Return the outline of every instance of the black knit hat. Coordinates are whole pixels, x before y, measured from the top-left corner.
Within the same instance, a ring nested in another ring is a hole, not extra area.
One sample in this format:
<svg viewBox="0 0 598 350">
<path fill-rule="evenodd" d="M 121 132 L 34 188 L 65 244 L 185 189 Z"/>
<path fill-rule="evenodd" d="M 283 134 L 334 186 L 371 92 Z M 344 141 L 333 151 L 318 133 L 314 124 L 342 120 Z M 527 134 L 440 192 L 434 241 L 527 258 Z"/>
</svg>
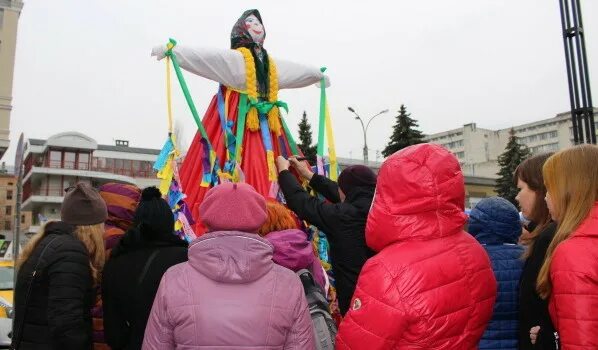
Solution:
<svg viewBox="0 0 598 350">
<path fill-rule="evenodd" d="M 166 235 L 172 235 L 174 230 L 174 216 L 172 211 L 167 202 L 161 197 L 161 192 L 154 186 L 143 189 L 142 196 L 134 216 L 134 225 L 138 227 L 142 235 L 147 238 L 157 238 Z"/>
<path fill-rule="evenodd" d="M 376 187 L 377 176 L 369 167 L 362 165 L 354 165 L 348 167 L 342 171 L 338 178 L 338 184 L 341 190 L 347 195 L 355 188 L 360 187 L 368 187 L 372 188 Z"/>
</svg>

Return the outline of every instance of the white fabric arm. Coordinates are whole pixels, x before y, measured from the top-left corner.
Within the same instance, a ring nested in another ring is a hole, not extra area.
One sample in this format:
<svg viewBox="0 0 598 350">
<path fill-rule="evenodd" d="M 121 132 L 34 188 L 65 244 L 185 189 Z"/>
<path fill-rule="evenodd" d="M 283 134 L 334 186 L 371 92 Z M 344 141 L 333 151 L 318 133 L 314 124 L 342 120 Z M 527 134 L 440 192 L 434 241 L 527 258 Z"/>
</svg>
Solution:
<svg viewBox="0 0 598 350">
<path fill-rule="evenodd" d="M 287 89 L 300 88 L 314 84 L 318 84 L 323 76 L 326 80 L 326 86 L 330 85 L 328 77 L 321 72 L 319 68 L 300 64 L 284 60 L 277 59 L 273 58 L 277 66 L 279 82 L 279 89 Z"/>
<path fill-rule="evenodd" d="M 245 72 L 245 64 L 242 54 L 238 51 L 227 49 L 201 48 L 192 48 L 177 45 L 173 49 L 179 63 L 180 67 L 190 72 L 205 78 L 209 79 L 238 90 L 244 90 L 246 85 Z M 155 47 L 152 51 L 152 56 L 155 56 L 159 60 L 165 57 L 166 45 Z"/>
<path fill-rule="evenodd" d="M 220 83 L 238 90 L 245 90 L 246 86 L 245 63 L 242 54 L 236 50 L 226 49 L 202 48 L 192 48 L 176 45 L 173 50 L 181 67 L 186 70 L 200 76 Z M 314 84 L 318 84 L 323 76 L 326 78 L 326 86 L 330 86 L 328 77 L 323 75 L 318 68 L 295 63 L 283 60 L 274 59 L 277 66 L 279 85 L 279 89 L 288 89 L 299 88 Z M 161 45 L 153 48 L 152 53 L 159 61 L 165 57 L 166 45 Z"/>
</svg>

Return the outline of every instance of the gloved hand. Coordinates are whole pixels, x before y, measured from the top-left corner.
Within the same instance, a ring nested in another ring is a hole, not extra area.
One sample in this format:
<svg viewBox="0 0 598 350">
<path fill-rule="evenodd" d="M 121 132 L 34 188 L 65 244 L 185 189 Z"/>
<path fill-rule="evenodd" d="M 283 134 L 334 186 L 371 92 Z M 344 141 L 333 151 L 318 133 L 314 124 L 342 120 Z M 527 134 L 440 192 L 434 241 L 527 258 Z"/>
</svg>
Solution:
<svg viewBox="0 0 598 350">
<path fill-rule="evenodd" d="M 152 48 L 151 55 L 151 56 L 155 56 L 158 61 L 162 60 L 165 56 L 165 52 L 167 51 L 167 48 L 165 44 L 157 46 L 156 46 Z"/>
</svg>

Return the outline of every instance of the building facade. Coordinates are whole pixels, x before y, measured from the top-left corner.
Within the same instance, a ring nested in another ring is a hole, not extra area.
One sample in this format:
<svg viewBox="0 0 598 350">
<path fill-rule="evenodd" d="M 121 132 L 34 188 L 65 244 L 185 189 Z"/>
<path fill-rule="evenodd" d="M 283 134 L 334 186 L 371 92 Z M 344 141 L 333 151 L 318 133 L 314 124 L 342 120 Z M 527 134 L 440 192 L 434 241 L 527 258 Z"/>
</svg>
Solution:
<svg viewBox="0 0 598 350">
<path fill-rule="evenodd" d="M 23 7 L 23 2 L 19 0 L 0 0 L 0 157 L 1 159 L 9 146 L 10 142 L 9 136 L 10 128 L 10 115 L 12 108 L 12 91 L 16 44 L 18 21 L 20 13 Z"/>
<path fill-rule="evenodd" d="M 555 117 L 534 122 L 503 129 L 495 130 L 479 128 L 475 123 L 467 124 L 460 128 L 425 136 L 426 142 L 437 143 L 449 149 L 459 160 L 465 175 L 474 176 L 496 178 L 499 170 L 497 159 L 504 152 L 510 136 L 511 129 L 513 129 L 520 142 L 528 147 L 532 154 L 561 150 L 573 145 L 573 130 L 570 112 L 557 114 Z M 598 121 L 595 126 L 598 131 Z M 597 108 L 594 113 L 598 113 Z"/>
<path fill-rule="evenodd" d="M 29 139 L 26 144 L 24 159 L 23 198 L 23 210 L 32 211 L 32 219 L 35 226 L 39 225 L 41 221 L 60 218 L 60 208 L 66 189 L 78 182 L 86 182 L 97 188 L 105 183 L 114 182 L 133 184 L 141 188 L 149 186 L 158 185 L 159 181 L 152 168 L 154 161 L 161 150 L 129 147 L 127 141 L 116 140 L 116 145 L 101 145 L 91 138 L 83 134 L 75 132 L 66 132 L 51 136 L 48 140 L 34 139 Z"/>
<path fill-rule="evenodd" d="M 16 219 L 20 220 L 20 232 L 23 233 L 28 232 L 32 222 L 31 213 L 32 212 L 22 211 L 20 219 L 16 217 L 17 182 L 17 180 L 15 176 L 6 172 L 0 171 L 0 235 L 5 236 L 0 238 L 1 239 L 12 240 L 16 229 Z"/>
</svg>

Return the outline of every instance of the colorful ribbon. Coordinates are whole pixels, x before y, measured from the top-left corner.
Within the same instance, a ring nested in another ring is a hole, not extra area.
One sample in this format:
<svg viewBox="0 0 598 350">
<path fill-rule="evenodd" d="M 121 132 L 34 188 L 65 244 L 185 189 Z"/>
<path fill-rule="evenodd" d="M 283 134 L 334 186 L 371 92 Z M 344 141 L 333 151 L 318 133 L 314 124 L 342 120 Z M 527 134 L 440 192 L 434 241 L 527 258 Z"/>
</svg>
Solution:
<svg viewBox="0 0 598 350">
<path fill-rule="evenodd" d="M 328 140 L 329 167 L 328 174 L 329 178 L 334 181 L 337 181 L 338 177 L 338 167 L 333 133 L 332 124 L 328 103 L 326 103 L 326 136 Z"/>
<path fill-rule="evenodd" d="M 284 102 L 279 100 L 274 102 L 264 101 L 258 101 L 250 99 L 250 107 L 252 107 L 256 108 L 259 114 L 267 114 L 272 108 L 276 106 L 276 107 L 283 108 L 288 114 L 288 107 L 287 103 Z"/>
<path fill-rule="evenodd" d="M 203 170 L 204 172 L 201 186 L 208 187 L 214 184 L 218 177 L 211 176 L 217 166 L 216 157 L 212 157 L 213 150 L 205 129 L 201 121 L 198 113 L 183 75 L 175 53 L 171 50 L 176 46 L 176 41 L 171 38 L 167 46 L 166 56 L 171 58 L 172 63 L 180 85 L 187 103 L 201 135 L 205 150 L 203 162 L 204 166 Z M 206 166 L 206 158 L 209 162 Z"/>
<path fill-rule="evenodd" d="M 324 159 L 325 133 L 326 106 L 327 103 L 326 98 L 325 82 L 325 78 L 323 75 L 320 84 L 320 107 L 318 136 L 317 153 L 317 173 L 321 175 L 325 175 L 324 168 Z M 324 66 L 319 70 L 323 73 L 327 70 Z"/>
</svg>

